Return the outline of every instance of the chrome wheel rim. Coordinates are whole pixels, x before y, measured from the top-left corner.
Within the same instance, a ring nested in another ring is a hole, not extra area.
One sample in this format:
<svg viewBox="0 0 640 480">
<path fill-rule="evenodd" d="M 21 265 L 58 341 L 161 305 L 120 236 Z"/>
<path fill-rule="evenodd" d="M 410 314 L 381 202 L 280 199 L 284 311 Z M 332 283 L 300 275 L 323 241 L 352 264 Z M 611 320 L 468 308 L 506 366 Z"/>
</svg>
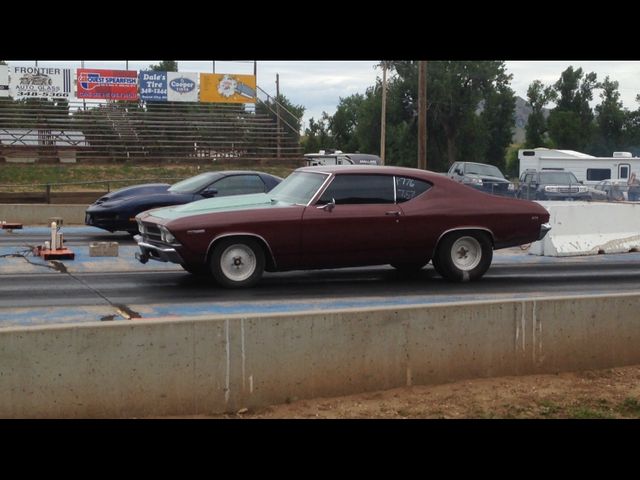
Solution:
<svg viewBox="0 0 640 480">
<path fill-rule="evenodd" d="M 243 244 L 235 244 L 226 248 L 222 253 L 220 263 L 222 273 L 229 279 L 236 282 L 240 282 L 250 278 L 255 271 L 257 263 L 255 255 L 252 249 Z"/>
<path fill-rule="evenodd" d="M 468 271 L 472 270 L 478 266 L 482 257 L 482 249 L 480 243 L 475 237 L 465 236 L 456 240 L 452 246 L 451 251 L 451 258 L 454 266 L 460 270 L 464 271 Z"/>
</svg>

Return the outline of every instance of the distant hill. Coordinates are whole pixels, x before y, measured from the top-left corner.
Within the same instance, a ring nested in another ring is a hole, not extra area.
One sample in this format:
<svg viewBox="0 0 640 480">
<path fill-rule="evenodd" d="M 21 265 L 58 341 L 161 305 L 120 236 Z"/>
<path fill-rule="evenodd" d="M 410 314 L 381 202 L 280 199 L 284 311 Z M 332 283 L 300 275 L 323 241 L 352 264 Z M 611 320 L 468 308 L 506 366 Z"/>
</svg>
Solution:
<svg viewBox="0 0 640 480">
<path fill-rule="evenodd" d="M 512 138 L 513 143 L 523 143 L 525 140 L 525 128 L 528 118 L 532 111 L 531 107 L 527 105 L 527 101 L 519 96 L 516 96 L 516 102 L 514 116 L 514 132 Z M 549 109 L 543 109 L 545 118 L 549 115 L 550 111 Z"/>
</svg>

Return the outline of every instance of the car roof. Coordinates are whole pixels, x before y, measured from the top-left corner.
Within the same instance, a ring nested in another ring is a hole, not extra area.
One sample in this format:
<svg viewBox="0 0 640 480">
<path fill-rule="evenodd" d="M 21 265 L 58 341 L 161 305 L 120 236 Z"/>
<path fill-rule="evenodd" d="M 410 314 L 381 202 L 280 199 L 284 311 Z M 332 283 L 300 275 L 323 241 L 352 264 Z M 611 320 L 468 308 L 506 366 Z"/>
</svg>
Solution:
<svg viewBox="0 0 640 480">
<path fill-rule="evenodd" d="M 397 175 L 418 177 L 427 180 L 434 178 L 439 179 L 443 178 L 443 174 L 427 170 L 406 167 L 388 166 L 358 165 L 331 165 L 327 166 L 300 167 L 297 171 L 318 172 L 332 174 L 380 174 Z"/>
</svg>

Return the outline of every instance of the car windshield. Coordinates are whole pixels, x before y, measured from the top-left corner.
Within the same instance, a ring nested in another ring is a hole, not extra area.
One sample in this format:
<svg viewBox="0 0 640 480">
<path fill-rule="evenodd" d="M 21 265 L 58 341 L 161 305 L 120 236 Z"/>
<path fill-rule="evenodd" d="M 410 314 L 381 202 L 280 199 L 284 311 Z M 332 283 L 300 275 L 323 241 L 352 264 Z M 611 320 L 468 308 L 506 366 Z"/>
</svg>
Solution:
<svg viewBox="0 0 640 480">
<path fill-rule="evenodd" d="M 200 190 L 206 186 L 214 180 L 217 175 L 215 172 L 206 172 L 199 175 L 185 179 L 172 185 L 167 191 L 178 193 L 194 193 Z"/>
<path fill-rule="evenodd" d="M 540 183 L 547 184 L 568 184 L 579 183 L 575 175 L 571 172 L 540 172 Z"/>
<path fill-rule="evenodd" d="M 467 164 L 465 168 L 465 174 L 474 174 L 484 176 L 490 176 L 500 178 L 505 178 L 504 176 L 497 167 L 491 165 L 473 164 Z"/>
<path fill-rule="evenodd" d="M 327 178 L 327 174 L 322 173 L 302 172 L 293 172 L 272 190 L 269 194 L 272 199 L 284 202 L 304 205 L 308 204 L 318 190 Z"/>
</svg>

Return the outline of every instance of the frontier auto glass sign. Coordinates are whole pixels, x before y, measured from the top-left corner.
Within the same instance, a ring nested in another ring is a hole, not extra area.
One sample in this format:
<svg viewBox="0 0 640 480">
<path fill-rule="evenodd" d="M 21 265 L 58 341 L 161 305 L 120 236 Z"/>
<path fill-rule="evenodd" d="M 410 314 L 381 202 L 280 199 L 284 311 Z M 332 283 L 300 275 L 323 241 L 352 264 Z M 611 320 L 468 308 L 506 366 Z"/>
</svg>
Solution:
<svg viewBox="0 0 640 480">
<path fill-rule="evenodd" d="M 15 66 L 10 68 L 9 89 L 10 94 L 14 99 L 27 98 L 70 98 L 72 81 L 71 69 L 67 69 L 46 67 L 33 67 Z"/>
<path fill-rule="evenodd" d="M 8 65 L 0 65 L 0 97 L 9 97 L 8 71 Z"/>
<path fill-rule="evenodd" d="M 135 71 L 130 71 L 94 69 L 77 69 L 77 98 L 86 99 L 132 100 L 138 100 L 138 73 Z"/>
<path fill-rule="evenodd" d="M 198 102 L 198 97 L 197 83 L 198 73 L 193 73 L 171 72 L 151 71 L 141 71 L 139 75 L 140 95 L 141 100 L 146 101 L 165 101 Z"/>
</svg>

